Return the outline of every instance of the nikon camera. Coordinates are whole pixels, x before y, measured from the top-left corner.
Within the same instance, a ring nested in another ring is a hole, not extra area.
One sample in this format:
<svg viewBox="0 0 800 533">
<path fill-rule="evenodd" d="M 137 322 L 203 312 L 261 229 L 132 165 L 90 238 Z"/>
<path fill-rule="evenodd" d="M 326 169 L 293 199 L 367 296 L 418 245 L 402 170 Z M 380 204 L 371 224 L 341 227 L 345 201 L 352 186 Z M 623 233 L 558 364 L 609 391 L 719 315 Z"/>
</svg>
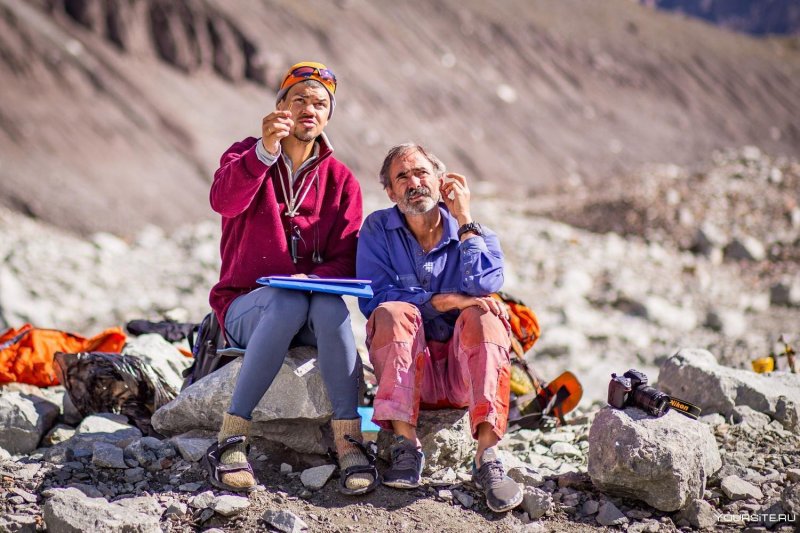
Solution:
<svg viewBox="0 0 800 533">
<path fill-rule="evenodd" d="M 621 409 L 630 406 L 639 408 L 656 417 L 664 415 L 670 408 L 670 396 L 648 385 L 648 379 L 645 374 L 634 369 L 630 369 L 621 376 L 613 373 L 608 390 L 608 402 L 611 406 Z"/>
</svg>

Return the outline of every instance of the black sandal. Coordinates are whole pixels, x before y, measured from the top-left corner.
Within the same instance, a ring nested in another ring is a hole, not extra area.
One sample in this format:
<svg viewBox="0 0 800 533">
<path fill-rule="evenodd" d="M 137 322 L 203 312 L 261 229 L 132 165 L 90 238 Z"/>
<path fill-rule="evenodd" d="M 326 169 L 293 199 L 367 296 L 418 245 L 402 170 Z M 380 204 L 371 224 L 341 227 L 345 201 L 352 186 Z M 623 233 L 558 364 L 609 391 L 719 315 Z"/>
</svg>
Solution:
<svg viewBox="0 0 800 533">
<path fill-rule="evenodd" d="M 368 461 L 369 465 L 356 465 L 348 467 L 340 471 L 339 492 L 345 495 L 358 495 L 370 492 L 376 488 L 380 482 L 380 480 L 377 469 L 375 465 L 377 450 L 377 446 L 373 441 L 365 445 L 348 435 L 343 437 L 354 445 L 361 451 Z M 358 489 L 351 489 L 346 486 L 346 481 L 353 475 L 362 473 L 371 475 L 374 481 L 366 487 Z"/>
<path fill-rule="evenodd" d="M 245 436 L 240 435 L 229 437 L 221 444 L 216 442 L 209 447 L 204 458 L 204 463 L 209 475 L 209 482 L 216 487 L 225 490 L 236 492 L 251 492 L 257 488 L 257 481 L 251 465 L 247 462 L 224 464 L 220 462 L 222 454 L 229 448 L 237 444 L 241 444 L 247 440 Z M 253 485 L 245 487 L 237 487 L 224 483 L 221 479 L 223 474 L 236 472 L 247 471 L 252 475 L 255 482 Z M 247 444 L 245 453 L 249 454 L 250 446 L 251 445 Z"/>
</svg>

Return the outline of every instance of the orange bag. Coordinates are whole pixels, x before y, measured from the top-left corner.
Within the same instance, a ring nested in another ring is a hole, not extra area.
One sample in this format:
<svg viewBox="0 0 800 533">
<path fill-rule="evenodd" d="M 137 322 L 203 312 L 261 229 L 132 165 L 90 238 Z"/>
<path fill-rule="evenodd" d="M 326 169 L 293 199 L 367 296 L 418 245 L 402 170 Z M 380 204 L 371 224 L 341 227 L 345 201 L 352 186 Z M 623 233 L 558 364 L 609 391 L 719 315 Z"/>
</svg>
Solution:
<svg viewBox="0 0 800 533">
<path fill-rule="evenodd" d="M 57 351 L 72 353 L 88 351 L 120 352 L 126 341 L 126 336 L 120 327 L 112 327 L 95 336 L 88 339 L 79 335 L 56 330 L 35 328 L 28 323 L 17 329 L 9 329 L 0 336 L 0 383 L 13 382 L 26 383 L 42 387 L 60 384 L 55 368 L 54 356 Z"/>
<path fill-rule="evenodd" d="M 538 339 L 541 332 L 537 317 L 533 311 L 521 301 L 503 292 L 492 293 L 494 298 L 502 302 L 507 306 L 509 313 L 509 323 L 513 334 L 512 341 L 512 347 L 519 357 L 523 357 L 524 353 L 528 351 Z"/>
</svg>

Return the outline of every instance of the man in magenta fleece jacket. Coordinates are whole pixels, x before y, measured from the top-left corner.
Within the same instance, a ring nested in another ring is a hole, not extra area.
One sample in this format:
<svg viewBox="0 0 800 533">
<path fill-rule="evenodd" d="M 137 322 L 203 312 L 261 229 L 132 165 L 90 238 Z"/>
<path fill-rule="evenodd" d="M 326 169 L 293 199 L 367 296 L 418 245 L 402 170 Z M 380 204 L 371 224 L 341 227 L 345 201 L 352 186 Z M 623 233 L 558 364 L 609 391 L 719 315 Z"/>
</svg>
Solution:
<svg viewBox="0 0 800 533">
<path fill-rule="evenodd" d="M 262 119 L 260 138 L 250 137 L 234 144 L 223 154 L 211 188 L 210 201 L 212 208 L 222 216 L 221 261 L 220 281 L 211 290 L 210 302 L 231 344 L 246 350 L 228 411 L 224 415 L 217 443 L 210 447 L 206 458 L 212 484 L 228 490 L 249 491 L 256 487 L 255 475 L 247 461 L 246 450 L 252 412 L 277 375 L 289 347 L 298 344 L 318 346 L 318 364 L 335 413 L 332 425 L 335 446 L 342 471 L 340 490 L 346 494 L 360 494 L 373 489 L 378 482 L 373 459 L 363 446 L 357 409 L 360 367 L 346 305 L 340 296 L 258 286 L 256 281 L 260 276 L 285 275 L 300 277 L 354 277 L 357 237 L 362 218 L 361 187 L 351 171 L 333 156 L 333 148 L 323 131 L 335 109 L 336 76 L 321 63 L 303 62 L 292 66 L 284 77 L 277 96 L 276 109 Z"/>
</svg>

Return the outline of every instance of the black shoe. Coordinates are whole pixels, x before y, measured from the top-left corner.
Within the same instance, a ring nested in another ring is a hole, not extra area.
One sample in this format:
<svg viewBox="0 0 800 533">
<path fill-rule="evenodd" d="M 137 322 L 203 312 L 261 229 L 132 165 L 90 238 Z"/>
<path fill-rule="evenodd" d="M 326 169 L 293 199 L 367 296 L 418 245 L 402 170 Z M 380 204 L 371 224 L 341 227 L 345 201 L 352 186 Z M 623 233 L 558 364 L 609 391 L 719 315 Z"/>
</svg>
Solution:
<svg viewBox="0 0 800 533">
<path fill-rule="evenodd" d="M 518 484 L 506 475 L 501 461 L 497 456 L 494 448 L 488 448 L 482 453 L 481 466 L 478 470 L 473 461 L 473 481 L 479 489 L 483 489 L 488 507 L 493 511 L 499 513 L 508 511 L 516 507 L 522 502 L 523 496 Z"/>
<path fill-rule="evenodd" d="M 383 473 L 383 484 L 395 488 L 409 489 L 419 487 L 421 480 L 421 475 L 424 464 L 424 455 L 422 451 L 416 447 L 415 443 L 399 435 L 395 435 L 395 442 L 391 448 L 391 467 Z"/>
</svg>

